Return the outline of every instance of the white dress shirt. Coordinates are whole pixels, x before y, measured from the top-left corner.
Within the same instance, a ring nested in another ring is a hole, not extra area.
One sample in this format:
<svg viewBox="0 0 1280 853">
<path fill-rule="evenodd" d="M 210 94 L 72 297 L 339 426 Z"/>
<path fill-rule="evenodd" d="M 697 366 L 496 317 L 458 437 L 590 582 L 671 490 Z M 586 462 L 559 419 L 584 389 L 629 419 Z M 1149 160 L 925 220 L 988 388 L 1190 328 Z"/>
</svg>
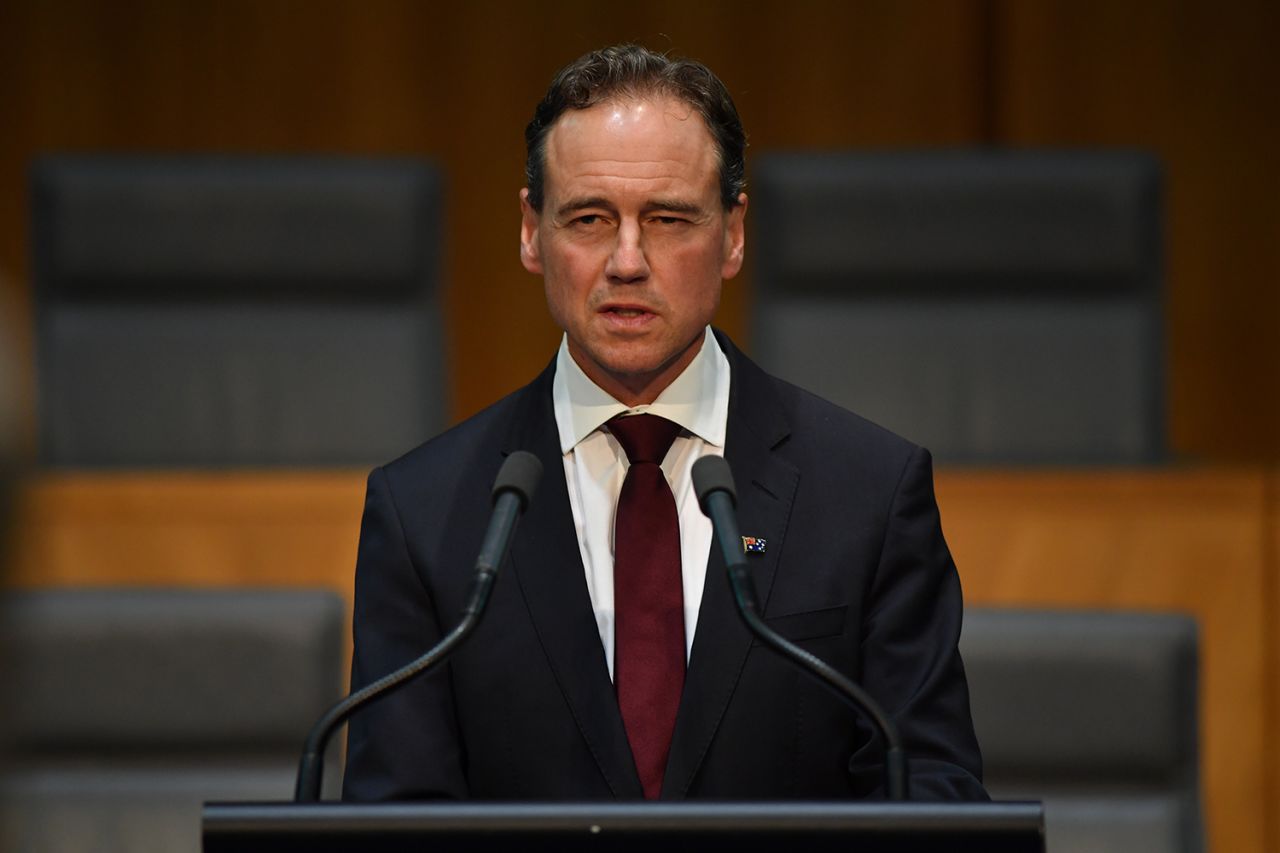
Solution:
<svg viewBox="0 0 1280 853">
<path fill-rule="evenodd" d="M 625 452 L 605 424 L 619 414 L 654 413 L 683 427 L 661 465 L 673 493 L 679 517 L 685 622 L 686 659 L 692 647 L 712 539 L 712 524 L 701 512 L 691 481 L 691 465 L 704 454 L 723 455 L 727 425 L 730 379 L 730 365 L 708 326 L 701 349 L 684 371 L 649 405 L 626 407 L 590 380 L 569 354 L 566 335 L 560 346 L 553 383 L 553 401 L 569 497 L 588 588 L 611 679 L 614 665 L 614 521 L 618 498 L 629 463 Z"/>
</svg>

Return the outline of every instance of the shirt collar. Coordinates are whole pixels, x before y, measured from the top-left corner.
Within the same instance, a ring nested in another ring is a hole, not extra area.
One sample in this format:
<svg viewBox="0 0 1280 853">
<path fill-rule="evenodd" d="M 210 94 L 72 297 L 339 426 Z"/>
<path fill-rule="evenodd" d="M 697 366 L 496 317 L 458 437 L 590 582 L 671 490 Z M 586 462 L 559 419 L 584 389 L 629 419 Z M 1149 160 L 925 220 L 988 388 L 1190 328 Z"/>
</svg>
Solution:
<svg viewBox="0 0 1280 853">
<path fill-rule="evenodd" d="M 730 369 L 728 361 L 708 325 L 700 351 L 681 374 L 662 392 L 652 404 L 628 407 L 597 386 L 580 368 L 568 352 L 567 335 L 563 337 L 557 357 L 552 393 L 561 451 L 566 454 L 585 438 L 612 418 L 624 413 L 652 413 L 672 421 L 714 446 L 723 447 L 726 435 L 730 378 Z"/>
</svg>

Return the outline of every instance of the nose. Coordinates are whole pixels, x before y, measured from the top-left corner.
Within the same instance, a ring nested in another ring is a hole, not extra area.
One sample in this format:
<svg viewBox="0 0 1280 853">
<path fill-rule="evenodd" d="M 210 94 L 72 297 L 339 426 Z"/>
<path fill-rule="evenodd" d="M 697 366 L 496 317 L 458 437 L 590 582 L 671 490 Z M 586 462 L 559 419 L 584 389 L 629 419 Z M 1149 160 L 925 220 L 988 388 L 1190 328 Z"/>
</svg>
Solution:
<svg viewBox="0 0 1280 853">
<path fill-rule="evenodd" d="M 605 272 L 610 281 L 617 283 L 633 283 L 645 281 L 649 275 L 649 268 L 642 244 L 639 223 L 632 221 L 624 221 L 619 227 L 615 243 L 607 261 Z"/>
</svg>

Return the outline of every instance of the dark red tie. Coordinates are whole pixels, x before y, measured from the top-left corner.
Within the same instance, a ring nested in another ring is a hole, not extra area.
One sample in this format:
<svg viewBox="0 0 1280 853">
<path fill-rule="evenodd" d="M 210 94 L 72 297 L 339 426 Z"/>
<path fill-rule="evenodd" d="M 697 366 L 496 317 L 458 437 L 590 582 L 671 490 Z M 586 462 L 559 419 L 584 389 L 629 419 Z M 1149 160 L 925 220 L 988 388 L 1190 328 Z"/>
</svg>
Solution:
<svg viewBox="0 0 1280 853">
<path fill-rule="evenodd" d="M 646 799 L 659 797 L 685 674 L 685 643 L 679 522 L 674 498 L 660 465 L 680 428 L 677 424 L 654 415 L 637 415 L 611 420 L 609 427 L 626 452 L 630 463 L 619 498 L 615 522 L 614 555 L 615 648 L 614 679 L 621 712 Z"/>
</svg>

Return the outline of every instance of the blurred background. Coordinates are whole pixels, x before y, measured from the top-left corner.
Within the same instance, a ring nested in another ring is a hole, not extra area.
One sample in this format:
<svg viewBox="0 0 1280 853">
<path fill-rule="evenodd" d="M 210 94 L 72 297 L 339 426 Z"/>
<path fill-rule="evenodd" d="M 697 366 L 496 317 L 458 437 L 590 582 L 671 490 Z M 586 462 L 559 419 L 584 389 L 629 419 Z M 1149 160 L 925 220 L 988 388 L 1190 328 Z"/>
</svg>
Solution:
<svg viewBox="0 0 1280 853">
<path fill-rule="evenodd" d="M 0 432 L 23 474 L 10 477 L 12 510 L 4 569 L 10 589 L 318 587 L 349 599 L 365 472 L 420 438 L 398 438 L 383 457 L 260 458 L 99 464 L 50 455 L 48 389 L 38 407 L 44 308 L 84 283 L 40 289 L 32 196 L 33 163 L 64 154 L 339 156 L 428 166 L 421 183 L 438 209 L 422 215 L 430 306 L 440 373 L 424 423 L 454 423 L 528 381 L 550 359 L 560 335 L 547 316 L 540 285 L 517 262 L 518 191 L 523 184 L 523 128 L 554 71 L 588 49 L 628 39 L 707 63 L 729 85 L 748 131 L 749 221 L 758 214 L 754 164 L 781 153 L 1117 150 L 1142 157 L 1159 174 L 1147 303 L 1155 313 L 1157 448 L 1128 460 L 1028 459 L 1020 463 L 940 454 L 938 498 L 969 605 L 1167 611 L 1191 614 L 1199 628 L 1198 764 L 1208 842 L 1219 850 L 1280 850 L 1280 478 L 1280 108 L 1280 6 L 1267 2 L 1087 2 L 1060 0 L 652 2 L 638 8 L 566 0 L 552 3 L 306 2 L 18 2 L 0 4 L 0 319 L 8 374 L 0 372 Z M 753 230 L 744 275 L 727 285 L 718 324 L 752 353 L 764 348 L 767 236 Z M 82 396 L 135 379 L 105 371 Z M 83 449 L 100 423 L 92 412 L 76 424 Z M 360 333 L 325 324 L 336 348 Z M 927 436 L 929 425 L 894 424 L 909 437 Z M 357 380 L 330 395 L 361 394 Z"/>
</svg>

